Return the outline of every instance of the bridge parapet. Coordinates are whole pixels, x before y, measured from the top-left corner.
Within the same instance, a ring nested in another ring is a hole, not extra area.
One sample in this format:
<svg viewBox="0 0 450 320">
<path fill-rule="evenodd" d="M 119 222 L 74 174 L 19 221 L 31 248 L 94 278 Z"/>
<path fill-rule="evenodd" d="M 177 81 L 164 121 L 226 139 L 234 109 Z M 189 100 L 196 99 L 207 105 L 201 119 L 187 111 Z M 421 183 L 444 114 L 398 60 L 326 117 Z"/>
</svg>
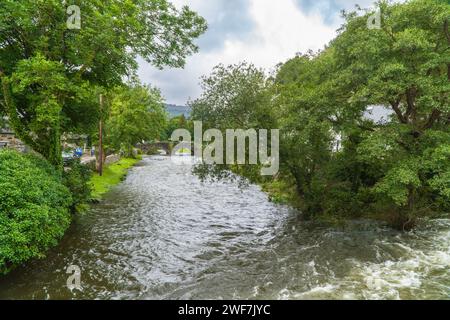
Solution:
<svg viewBox="0 0 450 320">
<path fill-rule="evenodd" d="M 161 141 L 163 142 L 145 143 L 143 144 L 141 143 L 135 146 L 140 149 L 141 149 L 143 153 L 147 154 L 150 153 L 154 153 L 159 150 L 164 150 L 168 156 L 169 155 L 170 155 L 174 146 L 175 146 L 175 143 L 171 141 Z M 193 150 L 193 144 L 190 149 Z"/>
</svg>

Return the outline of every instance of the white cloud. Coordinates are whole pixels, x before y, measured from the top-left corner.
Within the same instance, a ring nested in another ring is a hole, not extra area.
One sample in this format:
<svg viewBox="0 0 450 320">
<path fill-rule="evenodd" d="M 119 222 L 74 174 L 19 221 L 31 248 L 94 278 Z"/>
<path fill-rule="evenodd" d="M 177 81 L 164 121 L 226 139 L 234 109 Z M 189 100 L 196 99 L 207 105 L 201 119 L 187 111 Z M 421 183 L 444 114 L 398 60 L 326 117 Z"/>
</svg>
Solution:
<svg viewBox="0 0 450 320">
<path fill-rule="evenodd" d="M 315 10 L 305 14 L 294 0 L 248 0 L 248 18 L 252 23 L 252 28 L 247 36 L 243 38 L 236 32 L 237 28 L 233 25 L 234 33 L 218 33 L 216 28 L 212 28 L 206 36 L 217 41 L 217 37 L 223 37 L 221 46 L 214 50 L 204 50 L 193 56 L 188 58 L 185 69 L 171 69 L 160 71 L 141 61 L 139 75 L 144 82 L 149 83 L 161 88 L 164 95 L 169 103 L 185 104 L 189 97 L 194 99 L 201 94 L 198 84 L 200 76 L 210 73 L 213 67 L 219 63 L 232 64 L 245 60 L 265 69 L 270 69 L 280 62 L 284 62 L 298 52 L 305 52 L 310 49 L 315 50 L 321 49 L 326 44 L 335 36 L 339 21 L 332 25 L 327 24 L 322 16 Z M 204 17 L 212 24 L 228 18 L 213 6 L 219 0 L 174 0 L 175 6 L 188 5 Z"/>
<path fill-rule="evenodd" d="M 224 57 L 231 62 L 235 62 L 243 59 L 253 62 L 260 67 L 269 68 L 293 56 L 298 52 L 305 52 L 309 49 L 317 50 L 321 48 L 334 37 L 335 33 L 334 27 L 325 25 L 322 18 L 316 14 L 310 16 L 303 14 L 293 0 L 285 0 L 281 2 L 270 0 L 250 0 L 250 17 L 255 23 L 254 36 L 251 42 L 235 41 L 229 41 L 223 53 Z"/>
</svg>

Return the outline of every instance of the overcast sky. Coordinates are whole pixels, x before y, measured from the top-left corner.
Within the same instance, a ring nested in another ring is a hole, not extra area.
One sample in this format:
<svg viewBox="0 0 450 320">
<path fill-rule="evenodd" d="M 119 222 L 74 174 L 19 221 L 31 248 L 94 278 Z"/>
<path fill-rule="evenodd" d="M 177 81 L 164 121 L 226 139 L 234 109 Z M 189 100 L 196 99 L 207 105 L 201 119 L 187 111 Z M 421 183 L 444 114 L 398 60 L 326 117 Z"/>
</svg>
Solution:
<svg viewBox="0 0 450 320">
<path fill-rule="evenodd" d="M 309 49 L 316 50 L 323 48 L 336 34 L 336 30 L 341 24 L 340 11 L 343 9 L 352 10 L 357 3 L 363 7 L 370 7 L 375 0 L 237 0 L 171 0 L 178 7 L 187 5 L 206 19 L 208 23 L 208 31 L 196 41 L 200 49 L 198 53 L 188 58 L 184 69 L 170 69 L 158 70 L 143 61 L 139 61 L 139 76 L 143 82 L 160 88 L 168 103 L 185 105 L 187 100 L 197 98 L 200 94 L 199 79 L 202 75 L 209 74 L 214 66 L 220 63 L 227 64 L 233 64 L 244 60 L 253 63 L 257 66 L 270 70 L 277 64 L 285 61 L 299 52 L 306 53 Z"/>
</svg>

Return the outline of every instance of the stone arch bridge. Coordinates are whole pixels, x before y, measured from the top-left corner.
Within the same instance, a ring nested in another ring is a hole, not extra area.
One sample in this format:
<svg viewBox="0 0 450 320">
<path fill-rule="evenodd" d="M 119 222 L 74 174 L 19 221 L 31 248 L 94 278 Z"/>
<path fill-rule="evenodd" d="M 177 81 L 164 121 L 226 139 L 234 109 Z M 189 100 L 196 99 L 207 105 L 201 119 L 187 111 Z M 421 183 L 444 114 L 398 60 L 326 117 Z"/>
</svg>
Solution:
<svg viewBox="0 0 450 320">
<path fill-rule="evenodd" d="M 168 156 L 169 155 L 170 155 L 174 146 L 178 144 L 171 141 L 158 141 L 160 142 L 144 143 L 140 143 L 135 146 L 140 149 L 141 149 L 143 153 L 147 154 L 149 153 L 153 153 L 159 150 L 164 150 Z M 191 150 L 195 150 L 193 148 L 193 143 L 191 143 Z"/>
</svg>

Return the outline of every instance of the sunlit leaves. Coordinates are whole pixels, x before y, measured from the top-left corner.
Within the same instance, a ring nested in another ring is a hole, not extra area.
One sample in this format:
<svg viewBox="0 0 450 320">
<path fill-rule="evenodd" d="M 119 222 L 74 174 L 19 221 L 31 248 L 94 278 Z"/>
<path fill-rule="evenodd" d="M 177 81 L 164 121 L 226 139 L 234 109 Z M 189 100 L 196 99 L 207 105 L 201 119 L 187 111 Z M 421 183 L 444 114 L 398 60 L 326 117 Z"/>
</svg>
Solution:
<svg viewBox="0 0 450 320">
<path fill-rule="evenodd" d="M 131 156 L 133 146 L 138 143 L 144 141 L 156 140 L 165 127 L 166 123 L 166 116 L 164 108 L 164 102 L 160 92 L 156 89 L 134 83 L 129 86 L 116 87 L 111 94 L 111 105 L 109 115 L 105 127 L 105 140 L 110 146 L 116 150 L 122 150 Z"/>
</svg>

